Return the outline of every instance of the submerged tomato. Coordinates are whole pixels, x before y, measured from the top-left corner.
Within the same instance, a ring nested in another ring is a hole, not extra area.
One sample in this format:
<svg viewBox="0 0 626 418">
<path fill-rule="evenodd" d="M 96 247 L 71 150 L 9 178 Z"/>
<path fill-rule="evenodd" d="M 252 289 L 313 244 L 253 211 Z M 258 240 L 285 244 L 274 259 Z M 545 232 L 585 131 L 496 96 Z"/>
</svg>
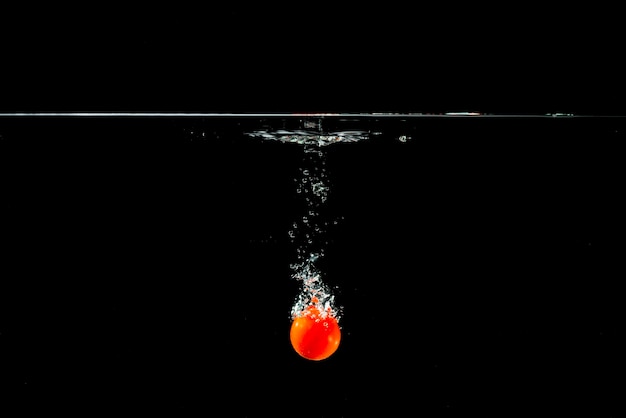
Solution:
<svg viewBox="0 0 626 418">
<path fill-rule="evenodd" d="M 325 318 L 321 318 L 318 309 L 312 306 L 293 320 L 290 332 L 290 338 L 292 346 L 299 355 L 310 360 L 322 360 L 327 358 L 333 354 L 338 348 L 341 336 L 340 329 L 336 318 L 330 315 L 326 315 Z"/>
</svg>

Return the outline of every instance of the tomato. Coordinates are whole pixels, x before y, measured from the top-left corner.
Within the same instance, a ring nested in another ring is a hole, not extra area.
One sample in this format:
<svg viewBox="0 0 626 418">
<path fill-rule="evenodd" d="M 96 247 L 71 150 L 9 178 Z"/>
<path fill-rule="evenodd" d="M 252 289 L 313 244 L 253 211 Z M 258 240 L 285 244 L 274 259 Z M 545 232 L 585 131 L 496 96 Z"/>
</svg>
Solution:
<svg viewBox="0 0 626 418">
<path fill-rule="evenodd" d="M 323 360 L 331 356 L 338 348 L 341 337 L 341 333 L 337 318 L 328 313 L 321 315 L 319 309 L 314 306 L 310 306 L 293 320 L 290 332 L 290 338 L 292 346 L 297 353 L 304 358 L 310 360 Z"/>
</svg>

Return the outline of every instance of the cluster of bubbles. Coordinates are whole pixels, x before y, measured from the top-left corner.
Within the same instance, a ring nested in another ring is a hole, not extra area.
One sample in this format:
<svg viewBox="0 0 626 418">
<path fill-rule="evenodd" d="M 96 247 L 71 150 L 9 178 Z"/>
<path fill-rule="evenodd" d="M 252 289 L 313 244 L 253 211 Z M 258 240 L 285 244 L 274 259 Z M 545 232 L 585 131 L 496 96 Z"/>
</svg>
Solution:
<svg viewBox="0 0 626 418">
<path fill-rule="evenodd" d="M 321 273 L 315 265 L 315 261 L 320 257 L 320 254 L 310 254 L 309 259 L 302 263 L 295 263 L 291 266 L 294 272 L 292 277 L 302 283 L 302 289 L 291 309 L 291 316 L 293 320 L 304 313 L 311 306 L 315 306 L 321 319 L 330 316 L 334 317 L 339 321 L 340 311 L 336 307 L 333 294 L 327 284 L 323 282 Z"/>
</svg>

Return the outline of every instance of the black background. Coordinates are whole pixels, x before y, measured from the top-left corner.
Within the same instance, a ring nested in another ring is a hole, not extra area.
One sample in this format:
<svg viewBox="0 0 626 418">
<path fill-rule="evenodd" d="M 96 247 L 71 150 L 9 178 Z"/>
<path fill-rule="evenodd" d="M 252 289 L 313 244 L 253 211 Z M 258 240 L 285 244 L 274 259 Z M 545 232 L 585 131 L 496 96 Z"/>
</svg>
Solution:
<svg viewBox="0 0 626 418">
<path fill-rule="evenodd" d="M 199 111 L 220 112 L 289 111 L 332 112 L 417 112 L 474 111 L 486 113 L 585 113 L 624 114 L 620 99 L 624 95 L 623 66 L 620 53 L 624 32 L 620 12 L 610 7 L 517 4 L 492 6 L 473 4 L 400 4 L 371 5 L 304 4 L 292 5 L 243 4 L 231 3 L 199 6 L 165 5 L 138 6 L 91 5 L 78 8 L 55 5 L 7 6 L 1 17 L 3 91 L 0 100 L 1 111 Z"/>
<path fill-rule="evenodd" d="M 243 416 L 286 414 L 302 416 L 359 416 L 374 409 L 392 415 L 461 416 L 524 416 L 544 412 L 609 417 L 623 412 L 618 383 L 624 369 L 619 279 L 623 276 L 620 144 L 624 136 L 624 118 L 494 118 L 366 119 L 355 126 L 384 133 L 360 144 L 334 144 L 326 150 L 331 193 L 325 217 L 341 220 L 329 233 L 323 272 L 343 309 L 341 347 L 329 360 L 315 364 L 298 358 L 288 342 L 289 311 L 299 290 L 289 268 L 296 251 L 287 233 L 304 208 L 294 189 L 304 157 L 301 146 L 247 138 L 242 132 L 266 123 L 258 119 L 148 118 L 1 118 L 0 125 L 2 184 L 2 260 L 0 336 L 3 411 L 168 411 Z M 279 7 L 234 4 L 198 8 L 178 6 L 95 6 L 64 9 L 57 5 L 2 12 L 1 112 L 438 112 L 475 111 L 485 113 L 623 115 L 622 27 L 615 10 L 518 6 L 434 5 L 339 8 L 326 5 Z"/>
<path fill-rule="evenodd" d="M 541 411 L 562 415 L 617 416 L 623 409 L 618 383 L 624 370 L 621 296 L 623 211 L 620 195 L 623 168 L 618 150 L 624 131 L 623 118 L 356 118 L 348 123 L 380 134 L 360 143 L 337 143 L 324 148 L 329 193 L 320 221 L 339 221 L 326 231 L 325 257 L 320 267 L 342 310 L 342 342 L 337 352 L 326 361 L 312 362 L 299 358 L 289 344 L 290 309 L 300 289 L 291 272 L 298 244 L 289 239 L 288 230 L 303 217 L 306 206 L 296 191 L 301 169 L 309 165 L 302 146 L 244 136 L 246 130 L 284 126 L 285 120 L 198 118 L 6 118 L 2 118 L 2 309 L 0 339 L 2 352 L 3 410 L 76 412 L 80 413 L 129 411 L 258 416 L 283 413 L 304 416 L 358 416 L 375 408 L 383 413 L 437 416 L 525 416 Z M 337 123 L 326 117 L 321 125 Z"/>
</svg>

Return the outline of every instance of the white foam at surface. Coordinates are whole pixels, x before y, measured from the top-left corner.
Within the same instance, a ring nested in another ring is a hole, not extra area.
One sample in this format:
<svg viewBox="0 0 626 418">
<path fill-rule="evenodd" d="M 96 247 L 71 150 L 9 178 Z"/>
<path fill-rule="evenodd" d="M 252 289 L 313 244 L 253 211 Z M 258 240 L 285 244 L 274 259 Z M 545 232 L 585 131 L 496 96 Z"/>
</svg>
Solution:
<svg viewBox="0 0 626 418">
<path fill-rule="evenodd" d="M 369 132 L 356 130 L 350 131 L 324 132 L 304 130 L 280 130 L 271 131 L 267 130 L 258 130 L 245 133 L 251 137 L 256 137 L 267 140 L 273 140 L 285 143 L 294 143 L 304 145 L 315 145 L 319 147 L 327 146 L 335 143 L 344 142 L 357 142 L 369 139 Z"/>
</svg>

